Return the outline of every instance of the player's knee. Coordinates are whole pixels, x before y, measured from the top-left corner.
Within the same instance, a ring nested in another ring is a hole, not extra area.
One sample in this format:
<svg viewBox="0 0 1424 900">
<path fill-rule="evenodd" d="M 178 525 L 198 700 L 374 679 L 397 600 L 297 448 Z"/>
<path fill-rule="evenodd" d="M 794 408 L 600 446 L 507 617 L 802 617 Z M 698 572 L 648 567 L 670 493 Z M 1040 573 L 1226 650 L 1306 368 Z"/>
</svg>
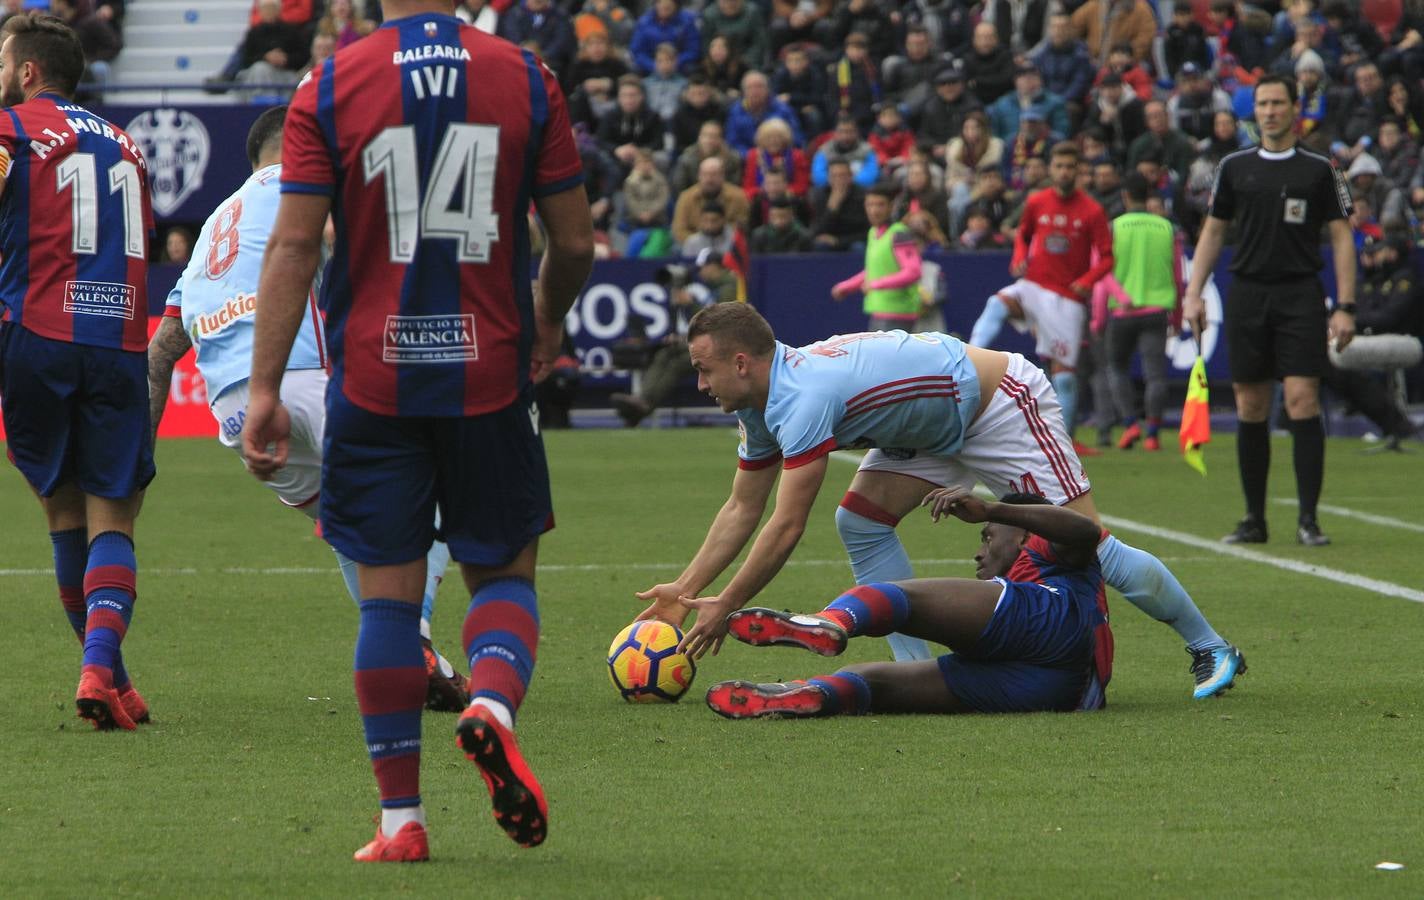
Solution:
<svg viewBox="0 0 1424 900">
<path fill-rule="evenodd" d="M 844 546 L 849 550 L 877 543 L 894 536 L 897 520 L 887 512 L 855 492 L 848 492 L 835 513 L 837 532 Z"/>
</svg>

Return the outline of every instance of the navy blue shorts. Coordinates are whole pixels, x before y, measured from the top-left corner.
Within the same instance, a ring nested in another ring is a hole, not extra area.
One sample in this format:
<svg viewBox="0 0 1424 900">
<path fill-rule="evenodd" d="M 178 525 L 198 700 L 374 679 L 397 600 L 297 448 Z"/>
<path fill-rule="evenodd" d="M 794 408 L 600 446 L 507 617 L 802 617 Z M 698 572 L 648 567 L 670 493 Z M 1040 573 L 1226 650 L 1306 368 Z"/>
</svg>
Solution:
<svg viewBox="0 0 1424 900">
<path fill-rule="evenodd" d="M 1079 706 L 1093 670 L 1093 629 L 1102 621 L 1095 597 L 1081 596 L 1086 592 L 1061 589 L 1055 592 L 1043 584 L 999 581 L 1005 585 L 1004 594 L 987 626 L 972 651 L 947 654 L 937 660 L 948 689 L 969 708 L 978 712 L 1072 711 Z"/>
<path fill-rule="evenodd" d="M 73 481 L 85 494 L 112 499 L 127 499 L 145 488 L 155 476 L 149 412 L 147 361 L 144 353 L 88 346 L 45 338 L 13 322 L 0 324 L 0 397 L 10 456 L 27 481 L 42 496 L 51 497 L 60 486 Z"/>
<path fill-rule="evenodd" d="M 393 417 L 371 413 L 348 401 L 334 378 L 327 388 L 320 517 L 324 538 L 346 557 L 367 565 L 395 565 L 423 558 L 437 536 L 434 524 L 437 506 L 441 516 L 440 534 L 455 561 L 484 566 L 504 565 L 553 524 L 548 471 L 531 392 L 504 409 L 477 417 Z"/>
</svg>

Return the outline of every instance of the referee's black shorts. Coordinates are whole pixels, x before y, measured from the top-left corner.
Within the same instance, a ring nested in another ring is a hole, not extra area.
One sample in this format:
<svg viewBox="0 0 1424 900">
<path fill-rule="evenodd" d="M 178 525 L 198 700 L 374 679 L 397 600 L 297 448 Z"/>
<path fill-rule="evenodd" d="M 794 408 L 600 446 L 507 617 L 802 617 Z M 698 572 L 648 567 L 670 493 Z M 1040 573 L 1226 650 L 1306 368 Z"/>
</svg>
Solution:
<svg viewBox="0 0 1424 900">
<path fill-rule="evenodd" d="M 1228 293 L 1224 313 L 1224 326 L 1232 381 L 1245 383 L 1275 380 L 1288 376 L 1323 377 L 1329 369 L 1327 350 L 1328 315 L 1322 285 L 1316 276 L 1270 282 L 1234 277 Z"/>
</svg>

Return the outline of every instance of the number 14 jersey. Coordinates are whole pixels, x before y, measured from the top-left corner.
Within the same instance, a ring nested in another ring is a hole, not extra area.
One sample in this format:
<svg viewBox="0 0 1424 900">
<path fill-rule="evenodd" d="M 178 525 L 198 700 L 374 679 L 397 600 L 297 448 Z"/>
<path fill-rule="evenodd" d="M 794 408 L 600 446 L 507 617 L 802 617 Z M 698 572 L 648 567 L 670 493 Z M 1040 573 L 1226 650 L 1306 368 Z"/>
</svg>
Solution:
<svg viewBox="0 0 1424 900">
<path fill-rule="evenodd" d="M 391 20 L 314 71 L 296 92 L 286 121 L 281 191 L 331 195 L 337 240 L 323 292 L 333 384 L 353 403 L 378 415 L 455 416 L 489 413 L 511 404 L 528 380 L 529 355 L 534 333 L 527 209 L 531 200 L 580 186 L 583 173 L 557 78 L 534 55 L 445 15 L 426 14 Z"/>
<path fill-rule="evenodd" d="M 4 317 L 46 338 L 91 346 L 142 352 L 147 344 L 147 254 L 153 223 L 146 162 L 128 134 L 80 106 L 55 94 L 45 94 L 0 112 L 0 176 L 4 182 L 0 213 L 0 302 Z"/>
</svg>

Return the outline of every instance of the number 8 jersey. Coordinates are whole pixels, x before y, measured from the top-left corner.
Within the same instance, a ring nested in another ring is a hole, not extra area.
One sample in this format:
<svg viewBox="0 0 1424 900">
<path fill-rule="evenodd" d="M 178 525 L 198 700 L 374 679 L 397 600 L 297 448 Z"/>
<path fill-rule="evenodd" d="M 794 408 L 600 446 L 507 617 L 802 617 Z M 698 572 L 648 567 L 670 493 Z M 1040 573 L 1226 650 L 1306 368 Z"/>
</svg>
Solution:
<svg viewBox="0 0 1424 900">
<path fill-rule="evenodd" d="M 147 345 L 147 255 L 153 224 L 146 163 L 134 142 L 121 129 L 57 94 L 44 94 L 0 112 L 0 175 L 5 181 L 0 207 L 0 299 L 6 318 L 48 339 L 142 353 Z"/>
<path fill-rule="evenodd" d="M 333 384 L 354 404 L 377 414 L 408 416 L 469 416 L 495 411 L 512 404 L 528 380 L 529 354 L 534 332 L 527 211 L 531 200 L 580 186 L 583 173 L 557 78 L 532 54 L 444 15 L 424 14 L 392 20 L 316 69 L 296 91 L 286 120 L 281 191 L 330 195 L 337 237 L 323 292 Z"/>
</svg>

